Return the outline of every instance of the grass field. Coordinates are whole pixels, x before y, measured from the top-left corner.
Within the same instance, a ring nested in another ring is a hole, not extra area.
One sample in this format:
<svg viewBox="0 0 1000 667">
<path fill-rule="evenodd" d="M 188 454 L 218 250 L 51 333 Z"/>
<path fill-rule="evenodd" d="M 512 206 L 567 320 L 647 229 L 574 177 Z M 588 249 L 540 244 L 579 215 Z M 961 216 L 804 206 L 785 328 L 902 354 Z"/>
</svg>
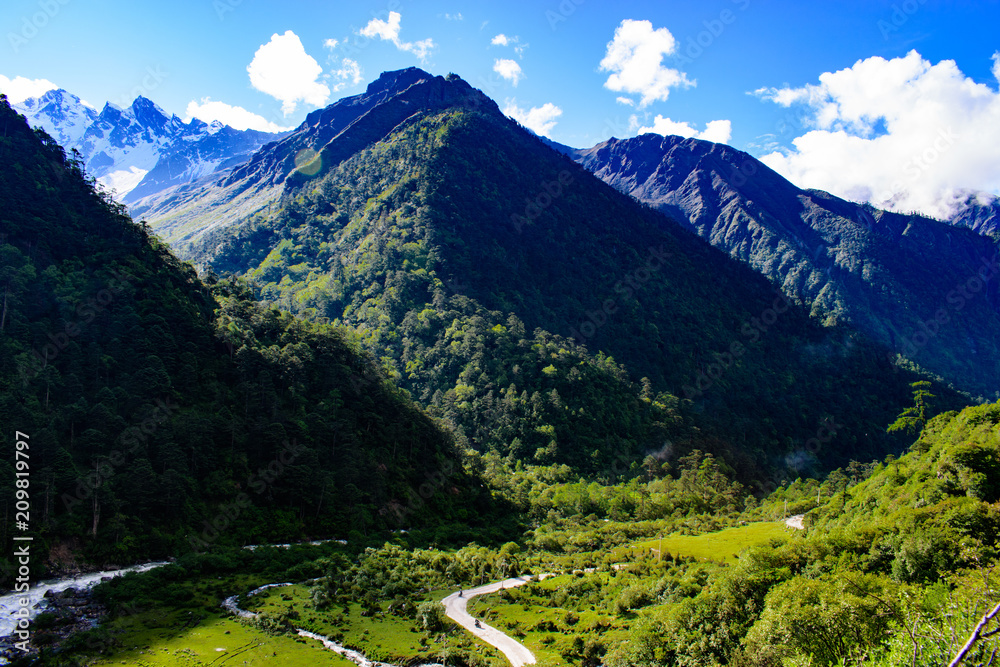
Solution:
<svg viewBox="0 0 1000 667">
<path fill-rule="evenodd" d="M 290 612 L 299 616 L 293 621 L 296 626 L 327 636 L 342 644 L 359 650 L 371 659 L 390 662 L 400 662 L 429 651 L 430 647 L 424 641 L 426 634 L 416 628 L 413 619 L 403 619 L 387 614 L 375 617 L 363 616 L 361 606 L 357 604 L 338 605 L 321 612 L 310 607 L 309 586 L 296 585 L 272 589 L 253 598 L 245 607 L 250 610 L 274 616 Z"/>
<path fill-rule="evenodd" d="M 101 666 L 120 665 L 142 667 L 248 665 L 276 664 L 306 667 L 312 665 L 354 666 L 352 662 L 325 648 L 317 641 L 288 633 L 272 634 L 235 619 L 219 607 L 219 595 L 251 590 L 261 584 L 247 576 L 222 580 L 208 579 L 188 583 L 195 597 L 182 608 L 159 607 L 116 619 L 109 626 L 118 647 L 96 659 L 92 664 Z M 361 651 L 368 659 L 407 665 L 415 661 L 442 662 L 457 649 L 472 650 L 480 656 L 482 664 L 500 666 L 507 664 L 494 649 L 475 639 L 463 629 L 447 621 L 445 631 L 431 634 L 417 627 L 414 619 L 385 613 L 387 605 L 383 604 L 383 613 L 367 617 L 359 604 L 336 605 L 321 612 L 312 608 L 307 584 L 272 588 L 242 602 L 244 608 L 272 618 L 288 618 L 293 626 L 324 635 L 343 645 Z M 426 598 L 438 601 L 453 591 L 443 590 L 429 593 Z"/>
<path fill-rule="evenodd" d="M 176 612 L 168 615 L 141 614 L 130 617 L 116 627 L 122 631 L 121 639 L 128 648 L 117 651 L 113 655 L 96 660 L 92 665 L 129 665 L 145 667 L 158 666 L 166 667 L 206 665 L 260 665 L 279 664 L 294 667 L 307 667 L 311 665 L 353 666 L 353 663 L 322 647 L 319 642 L 289 635 L 270 635 L 246 626 L 223 614 L 211 615 L 198 621 L 190 627 L 180 630 L 186 623 L 186 612 Z"/>
<path fill-rule="evenodd" d="M 355 664 L 322 647 L 319 642 L 291 635 L 271 635 L 237 621 L 220 607 L 220 597 L 240 591 L 252 590 L 263 583 L 254 577 L 236 576 L 222 579 L 208 578 L 190 581 L 184 585 L 194 596 L 184 604 L 174 607 L 159 606 L 116 618 L 106 626 L 118 647 L 96 657 L 93 665 L 109 666 L 166 667 L 208 665 L 261 665 L 278 663 L 291 666 L 330 665 L 337 667 L 347 667 Z"/>
<path fill-rule="evenodd" d="M 209 578 L 186 583 L 192 598 L 179 607 L 156 608 L 116 619 L 109 627 L 118 648 L 97 658 L 92 664 L 152 667 L 180 665 L 330 665 L 347 667 L 354 664 L 322 646 L 319 642 L 289 634 L 272 634 L 235 620 L 219 608 L 220 596 L 253 589 L 264 582 L 240 575 L 221 579 Z M 638 584 L 642 577 L 655 576 L 650 572 L 637 578 L 635 573 L 601 571 L 554 576 L 512 592 L 500 592 L 470 600 L 469 612 L 524 643 L 542 664 L 565 664 L 567 652 L 572 652 L 574 637 L 584 630 L 611 646 L 627 636 L 629 627 L 640 617 L 659 613 L 672 602 L 653 604 L 626 614 L 616 614 L 602 595 L 614 597 L 622 588 Z M 242 606 L 271 618 L 286 619 L 293 625 L 326 636 L 375 660 L 405 665 L 416 660 L 442 662 L 456 649 L 474 650 L 482 664 L 505 665 L 506 661 L 493 649 L 446 620 L 444 632 L 428 633 L 418 626 L 410 611 L 400 615 L 390 614 L 387 602 L 369 616 L 359 604 L 338 604 L 322 611 L 314 610 L 306 584 L 270 589 L 244 602 Z M 667 553 L 723 564 L 734 563 L 745 548 L 789 539 L 791 531 L 779 522 L 760 522 L 700 535 L 665 535 L 661 548 Z M 649 553 L 661 547 L 658 537 L 613 550 L 609 561 L 650 563 Z M 427 592 L 426 599 L 439 601 L 452 590 Z"/>
<path fill-rule="evenodd" d="M 664 552 L 676 555 L 681 555 L 707 561 L 712 561 L 730 564 L 736 562 L 739 553 L 751 546 L 766 545 L 773 539 L 787 542 L 792 530 L 780 522 L 760 522 L 700 535 L 667 535 L 662 538 L 662 548 Z M 637 543 L 634 548 L 644 551 L 661 549 L 661 539 L 653 539 Z"/>
<path fill-rule="evenodd" d="M 382 605 L 383 613 L 376 616 L 364 616 L 360 604 L 336 605 L 321 612 L 311 608 L 308 587 L 303 584 L 267 590 L 246 604 L 246 608 L 260 613 L 277 616 L 290 612 L 299 614 L 294 622 L 296 626 L 327 636 L 344 645 L 359 651 L 370 659 L 397 664 L 410 664 L 416 660 L 430 662 L 444 662 L 446 657 L 456 648 L 474 649 L 483 660 L 499 666 L 507 664 L 494 648 L 477 639 L 450 621 L 445 620 L 446 628 L 443 632 L 429 633 L 418 627 L 414 618 L 396 616 L 387 612 L 387 605 Z M 454 590 L 437 590 L 428 594 L 426 599 L 439 602 Z"/>
</svg>

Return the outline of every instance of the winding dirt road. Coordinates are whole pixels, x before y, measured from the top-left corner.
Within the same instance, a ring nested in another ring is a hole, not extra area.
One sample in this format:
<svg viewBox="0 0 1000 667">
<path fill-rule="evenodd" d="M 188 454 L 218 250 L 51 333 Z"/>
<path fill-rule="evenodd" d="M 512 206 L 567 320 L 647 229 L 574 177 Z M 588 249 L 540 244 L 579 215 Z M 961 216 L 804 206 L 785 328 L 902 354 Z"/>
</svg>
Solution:
<svg viewBox="0 0 1000 667">
<path fill-rule="evenodd" d="M 474 618 L 466 612 L 466 606 L 469 599 L 476 596 L 492 593 L 504 588 L 512 588 L 524 585 L 532 581 L 531 577 L 515 577 L 464 591 L 461 596 L 457 592 L 441 600 L 447 616 L 470 632 L 497 648 L 504 654 L 514 667 L 520 667 L 526 664 L 534 664 L 536 660 L 532 652 L 519 642 L 500 631 L 480 621 L 480 627 L 476 627 Z"/>
</svg>

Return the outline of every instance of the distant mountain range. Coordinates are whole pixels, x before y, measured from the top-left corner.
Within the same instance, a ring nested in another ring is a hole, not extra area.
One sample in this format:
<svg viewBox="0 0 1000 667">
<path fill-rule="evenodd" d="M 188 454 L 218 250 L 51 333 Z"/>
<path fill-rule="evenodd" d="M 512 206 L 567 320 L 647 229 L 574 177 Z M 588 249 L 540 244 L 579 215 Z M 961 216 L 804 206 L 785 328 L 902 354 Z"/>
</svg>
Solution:
<svg viewBox="0 0 1000 667">
<path fill-rule="evenodd" d="M 802 190 L 748 154 L 728 146 L 694 139 L 649 134 L 624 140 L 612 139 L 586 150 L 560 148 L 608 184 L 658 209 L 713 245 L 765 275 L 785 293 L 810 307 L 813 315 L 823 320 L 847 322 L 923 367 L 973 393 L 996 398 L 1000 375 L 1000 345 L 995 334 L 1000 328 L 1000 257 L 996 240 L 985 235 L 997 231 L 998 200 L 970 196 L 950 224 L 922 216 L 892 213 L 844 200 L 819 190 Z"/>
<path fill-rule="evenodd" d="M 182 253 L 198 252 L 194 248 L 206 234 L 246 220 L 275 204 L 282 196 L 286 181 L 301 167 L 305 174 L 330 168 L 355 152 L 381 139 L 414 113 L 427 107 L 440 107 L 453 102 L 454 91 L 436 82 L 421 86 L 414 85 L 434 78 L 416 67 L 384 74 L 362 94 L 345 98 L 325 108 L 311 112 L 300 126 L 277 142 L 264 147 L 245 163 L 221 180 L 214 178 L 168 188 L 157 194 L 134 201 L 131 208 L 134 214 L 155 223 L 158 233 Z M 494 102 L 478 91 L 465 102 L 496 107 Z"/>
<path fill-rule="evenodd" d="M 84 103 L 78 97 L 61 89 L 12 105 L 14 109 L 25 116 L 31 126 L 42 128 L 67 150 L 78 150 L 87 172 L 106 187 L 115 191 L 118 199 L 128 204 L 172 186 L 190 182 L 210 174 L 216 175 L 244 162 L 265 144 L 282 135 L 250 130 L 236 130 L 217 121 L 207 124 L 196 118 L 186 123 L 175 115 L 169 116 L 149 99 L 140 96 L 125 110 L 108 102 L 100 112 Z"/>
</svg>

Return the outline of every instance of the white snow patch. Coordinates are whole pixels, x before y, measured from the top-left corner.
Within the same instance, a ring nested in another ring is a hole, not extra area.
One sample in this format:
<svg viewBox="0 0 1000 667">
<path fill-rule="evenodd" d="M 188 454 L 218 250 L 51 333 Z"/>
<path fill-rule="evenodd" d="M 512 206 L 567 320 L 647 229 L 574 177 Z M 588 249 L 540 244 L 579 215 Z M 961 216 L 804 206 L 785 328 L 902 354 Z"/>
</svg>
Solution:
<svg viewBox="0 0 1000 667">
<path fill-rule="evenodd" d="M 128 169 L 115 171 L 101 176 L 98 180 L 101 184 L 117 193 L 119 197 L 124 196 L 138 185 L 149 171 L 133 166 Z"/>
</svg>

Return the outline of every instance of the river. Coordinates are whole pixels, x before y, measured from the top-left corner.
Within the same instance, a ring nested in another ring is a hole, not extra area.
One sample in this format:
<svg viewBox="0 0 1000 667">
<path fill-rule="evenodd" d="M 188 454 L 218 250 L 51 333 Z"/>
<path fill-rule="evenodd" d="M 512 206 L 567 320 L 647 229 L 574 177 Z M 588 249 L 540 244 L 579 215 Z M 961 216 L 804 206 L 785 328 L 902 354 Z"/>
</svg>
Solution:
<svg viewBox="0 0 1000 667">
<path fill-rule="evenodd" d="M 85 574 L 67 578 L 44 580 L 32 584 L 28 592 L 24 593 L 8 592 L 0 597 L 0 638 L 12 635 L 17 625 L 17 617 L 13 615 L 21 608 L 20 599 L 27 597 L 29 601 L 30 613 L 29 618 L 33 619 L 45 610 L 44 597 L 48 591 L 60 592 L 70 588 L 89 589 L 101 582 L 102 578 L 119 576 L 129 572 L 142 572 L 165 565 L 167 561 L 144 564 L 116 570 L 110 570 Z"/>
</svg>

